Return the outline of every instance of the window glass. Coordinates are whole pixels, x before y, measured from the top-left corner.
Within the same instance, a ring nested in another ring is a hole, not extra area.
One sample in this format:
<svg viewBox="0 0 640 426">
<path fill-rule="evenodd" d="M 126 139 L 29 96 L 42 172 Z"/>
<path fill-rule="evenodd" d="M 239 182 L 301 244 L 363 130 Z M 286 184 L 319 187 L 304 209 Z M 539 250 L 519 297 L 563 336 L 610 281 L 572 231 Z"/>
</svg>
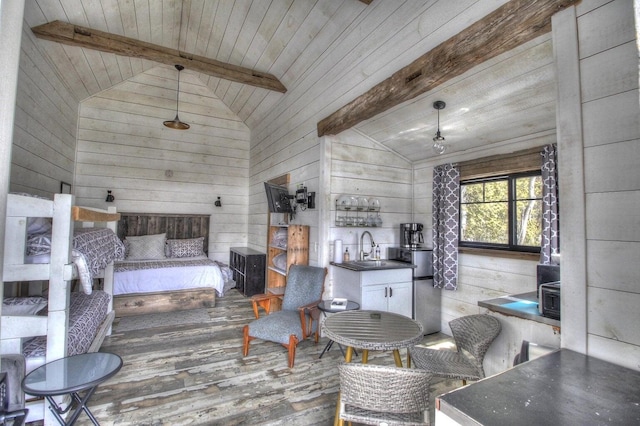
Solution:
<svg viewBox="0 0 640 426">
<path fill-rule="evenodd" d="M 542 189 L 540 173 L 518 174 L 461 182 L 460 223 L 460 246 L 506 249 L 518 251 L 539 251 L 541 242 L 542 204 Z"/>
</svg>

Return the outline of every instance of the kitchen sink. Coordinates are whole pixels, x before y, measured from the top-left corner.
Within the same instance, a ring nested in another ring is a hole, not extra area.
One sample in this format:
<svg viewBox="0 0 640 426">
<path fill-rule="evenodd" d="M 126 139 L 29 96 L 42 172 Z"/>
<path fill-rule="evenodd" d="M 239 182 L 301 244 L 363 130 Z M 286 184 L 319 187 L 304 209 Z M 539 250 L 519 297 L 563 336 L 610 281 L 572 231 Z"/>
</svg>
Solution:
<svg viewBox="0 0 640 426">
<path fill-rule="evenodd" d="M 412 265 L 407 263 L 391 260 L 355 260 L 333 265 L 356 271 L 379 270 L 389 269 L 410 268 L 415 267 Z"/>
<path fill-rule="evenodd" d="M 382 260 L 359 260 L 350 262 L 351 263 L 360 266 L 369 267 L 371 267 L 376 266 L 374 267 L 384 266 L 388 263 L 387 262 Z"/>
</svg>

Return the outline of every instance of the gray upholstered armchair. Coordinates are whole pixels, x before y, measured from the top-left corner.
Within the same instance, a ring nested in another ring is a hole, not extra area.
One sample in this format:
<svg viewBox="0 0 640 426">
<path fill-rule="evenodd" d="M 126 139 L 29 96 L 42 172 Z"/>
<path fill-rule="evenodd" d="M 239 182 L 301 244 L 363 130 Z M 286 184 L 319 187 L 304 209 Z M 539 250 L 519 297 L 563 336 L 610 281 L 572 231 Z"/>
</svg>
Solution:
<svg viewBox="0 0 640 426">
<path fill-rule="evenodd" d="M 317 305 L 321 300 L 324 287 L 324 281 L 327 272 L 326 268 L 300 265 L 292 265 L 289 271 L 282 306 L 282 310 L 271 313 L 267 310 L 268 315 L 257 319 L 244 327 L 243 350 L 243 357 L 248 355 L 250 341 L 256 338 L 279 343 L 288 349 L 288 364 L 291 369 L 294 364 L 296 347 L 298 343 L 315 333 L 315 342 L 318 343 L 318 314 Z M 256 304 L 261 297 L 253 298 L 254 310 L 258 317 Z"/>
</svg>

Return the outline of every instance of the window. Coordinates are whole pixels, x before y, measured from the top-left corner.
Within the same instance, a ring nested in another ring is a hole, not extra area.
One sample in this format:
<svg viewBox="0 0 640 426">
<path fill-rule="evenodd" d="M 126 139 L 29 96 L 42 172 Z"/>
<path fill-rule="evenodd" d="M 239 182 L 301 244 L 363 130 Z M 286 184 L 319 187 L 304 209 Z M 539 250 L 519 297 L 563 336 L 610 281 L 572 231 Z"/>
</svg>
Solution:
<svg viewBox="0 0 640 426">
<path fill-rule="evenodd" d="M 542 182 L 540 170 L 531 172 L 507 174 L 499 176 L 466 180 L 460 182 L 460 205 L 459 246 L 464 247 L 489 248 L 516 251 L 539 252 L 541 244 L 542 212 Z"/>
</svg>

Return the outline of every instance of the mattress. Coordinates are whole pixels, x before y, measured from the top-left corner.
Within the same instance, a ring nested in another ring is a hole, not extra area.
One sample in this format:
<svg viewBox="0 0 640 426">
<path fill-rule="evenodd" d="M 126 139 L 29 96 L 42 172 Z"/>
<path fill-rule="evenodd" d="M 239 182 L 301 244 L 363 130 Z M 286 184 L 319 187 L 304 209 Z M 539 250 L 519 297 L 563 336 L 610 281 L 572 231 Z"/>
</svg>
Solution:
<svg viewBox="0 0 640 426">
<path fill-rule="evenodd" d="M 110 296 L 103 291 L 94 291 L 89 295 L 84 293 L 76 292 L 71 293 L 69 311 L 69 324 L 67 350 L 69 356 L 79 354 L 86 353 L 94 339 L 98 329 L 106 317 L 110 300 Z M 44 357 L 46 353 L 46 348 L 47 336 L 37 336 L 26 341 L 23 347 L 23 355 L 27 358 L 40 357 Z"/>
<path fill-rule="evenodd" d="M 125 252 L 124 244 L 119 240 L 113 231 L 107 228 L 76 228 L 74 232 L 73 240 L 72 261 L 76 267 L 74 273 L 80 280 L 84 292 L 88 294 L 92 293 L 92 282 L 111 261 L 123 259 Z M 27 244 L 27 255 L 24 263 L 45 263 L 50 260 L 51 246 L 51 233 L 46 233 L 28 235 Z"/>
<path fill-rule="evenodd" d="M 214 261 L 205 256 L 185 258 L 171 258 L 159 260 L 131 260 L 114 262 L 114 295 L 159 292 L 203 288 L 214 288 L 219 295 L 224 294 L 225 279 L 219 265 Z"/>
</svg>

